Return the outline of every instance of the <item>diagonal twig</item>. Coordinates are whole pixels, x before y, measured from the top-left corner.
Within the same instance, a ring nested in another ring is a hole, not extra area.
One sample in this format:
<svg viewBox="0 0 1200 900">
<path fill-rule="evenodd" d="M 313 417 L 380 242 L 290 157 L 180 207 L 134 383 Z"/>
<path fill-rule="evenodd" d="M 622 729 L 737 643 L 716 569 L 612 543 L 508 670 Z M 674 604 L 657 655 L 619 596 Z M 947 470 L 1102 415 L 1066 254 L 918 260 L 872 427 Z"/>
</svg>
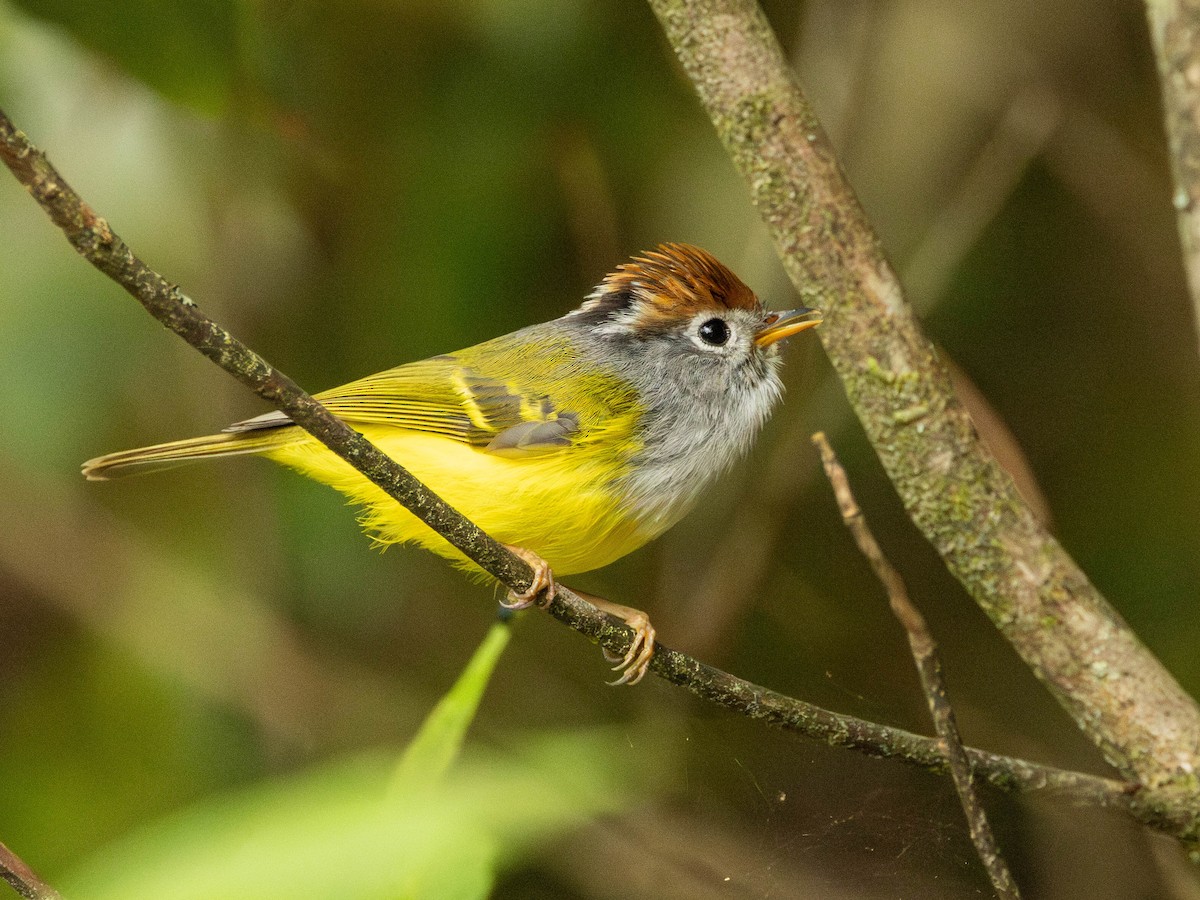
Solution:
<svg viewBox="0 0 1200 900">
<path fill-rule="evenodd" d="M 530 567 L 474 525 L 388 456 L 333 415 L 289 378 L 203 313 L 194 301 L 138 258 L 108 224 L 66 182 L 45 157 L 0 110 L 0 157 L 82 256 L 126 290 L 161 323 L 275 407 L 417 516 L 483 569 L 520 594 L 534 583 Z"/>
<path fill-rule="evenodd" d="M 18 856 L 5 845 L 0 842 L 0 877 L 16 890 L 25 900 L 61 900 L 61 895 L 46 883 Z"/>
<path fill-rule="evenodd" d="M 525 564 L 513 557 L 462 516 L 437 499 L 411 475 L 330 414 L 288 378 L 207 317 L 174 286 L 136 257 L 0 110 L 0 157 L 79 251 L 90 262 L 128 291 L 165 325 L 332 448 L 336 446 L 350 464 L 373 480 L 409 509 L 427 513 L 425 521 L 506 585 L 520 591 L 531 583 Z M 834 713 L 744 681 L 660 644 L 649 668 L 660 677 L 749 718 L 838 747 L 851 748 L 880 758 L 892 758 L 935 772 L 945 772 L 945 760 L 936 740 Z M 1191 822 L 1176 809 L 1126 783 L 1040 765 L 979 750 L 968 750 L 976 771 L 997 787 L 1012 792 L 1034 791 L 1062 797 L 1076 803 L 1121 809 L 1143 822 L 1173 834 L 1181 834 Z M 610 650 L 624 655 L 633 633 L 560 585 L 549 614 Z"/>
<path fill-rule="evenodd" d="M 1007 900 L 1018 900 L 1020 893 L 1008 867 L 998 848 L 984 809 L 975 790 L 971 763 L 959 734 L 953 709 L 949 701 L 936 645 L 923 616 L 911 600 L 901 575 L 886 557 L 872 533 L 850 487 L 847 476 L 826 436 L 819 432 L 811 437 L 819 452 L 827 477 L 833 489 L 844 522 L 885 589 L 892 611 L 905 630 L 945 758 L 968 823 L 971 838 L 998 896 Z"/>
</svg>

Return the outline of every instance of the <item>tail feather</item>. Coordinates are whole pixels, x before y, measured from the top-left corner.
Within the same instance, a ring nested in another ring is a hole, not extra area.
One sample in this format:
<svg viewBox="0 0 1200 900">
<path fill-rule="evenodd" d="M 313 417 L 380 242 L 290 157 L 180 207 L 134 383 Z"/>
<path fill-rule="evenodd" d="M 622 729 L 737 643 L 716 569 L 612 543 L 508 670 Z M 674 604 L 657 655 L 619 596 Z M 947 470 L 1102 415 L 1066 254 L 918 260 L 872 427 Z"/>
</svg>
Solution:
<svg viewBox="0 0 1200 900">
<path fill-rule="evenodd" d="M 267 432 L 225 433 L 182 440 L 108 454 L 86 461 L 82 467 L 83 475 L 89 480 L 96 481 L 158 471 L 193 462 L 218 457 L 262 453 L 295 441 L 298 433 L 295 428 L 277 428 Z"/>
</svg>

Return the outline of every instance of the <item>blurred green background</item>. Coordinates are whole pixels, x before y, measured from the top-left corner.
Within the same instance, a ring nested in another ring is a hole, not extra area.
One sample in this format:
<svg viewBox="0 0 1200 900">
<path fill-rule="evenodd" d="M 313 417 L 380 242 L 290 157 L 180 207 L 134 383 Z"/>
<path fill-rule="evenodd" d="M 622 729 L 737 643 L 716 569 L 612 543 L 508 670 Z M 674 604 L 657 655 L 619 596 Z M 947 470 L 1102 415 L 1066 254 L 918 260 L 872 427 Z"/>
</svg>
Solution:
<svg viewBox="0 0 1200 900">
<path fill-rule="evenodd" d="M 778 308 L 795 300 L 755 213 L 644 4 L 627 0 L 411 0 L 388 3 L 0 0 L 0 104 L 140 254 L 261 353 L 312 391 L 565 313 L 617 262 L 664 239 L 706 246 Z M 362 829 L 348 795 L 375 787 L 491 627 L 495 595 L 418 550 L 371 551 L 339 495 L 261 462 L 240 460 L 107 484 L 85 484 L 78 463 L 103 452 L 210 431 L 262 411 L 262 403 L 173 337 L 76 255 L 7 174 L 0 186 L 0 802 L 0 838 L 72 897 L 99 896 L 97 859 L 148 878 L 160 869 L 208 897 L 251 896 L 220 861 L 186 875 L 189 854 L 214 853 L 221 823 L 254 821 L 251 861 L 265 872 L 293 863 L 279 821 Z M 928 328 L 959 368 L 982 429 L 1083 567 L 1193 695 L 1200 691 L 1200 363 L 1178 255 L 1157 89 L 1141 3 L 1094 0 L 770 2 L 767 10 Z M 542 615 L 525 615 L 498 665 L 448 793 L 428 803 L 504 826 L 447 827 L 432 854 L 498 897 L 957 897 L 989 894 L 948 781 L 784 736 L 701 703 L 651 678 L 634 690 L 610 690 L 598 650 Z M 1103 774 L 1107 768 L 956 585 L 904 517 L 814 339 L 788 347 L 788 398 L 756 449 L 690 517 L 653 545 L 573 585 L 650 611 L 663 641 L 746 678 L 841 711 L 929 733 L 905 641 L 841 524 L 806 437 L 830 431 L 870 520 L 939 637 L 962 731 L 973 745 Z M 1173 844 L 1114 816 L 988 794 L 1000 839 L 1030 897 L 1198 897 Z M 381 881 L 338 896 L 401 896 L 387 869 L 408 845 L 364 838 L 311 864 L 367 870 Z M 283 894 L 326 897 L 315 879 Z"/>
</svg>

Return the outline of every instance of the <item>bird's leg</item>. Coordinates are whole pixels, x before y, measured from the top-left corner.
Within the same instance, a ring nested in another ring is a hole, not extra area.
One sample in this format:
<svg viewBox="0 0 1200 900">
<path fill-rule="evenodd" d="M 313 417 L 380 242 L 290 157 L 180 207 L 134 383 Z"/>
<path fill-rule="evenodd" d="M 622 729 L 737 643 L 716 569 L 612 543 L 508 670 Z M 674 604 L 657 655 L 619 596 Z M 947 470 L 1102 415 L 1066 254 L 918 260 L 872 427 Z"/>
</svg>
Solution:
<svg viewBox="0 0 1200 900">
<path fill-rule="evenodd" d="M 507 549 L 528 564 L 533 571 L 533 581 L 529 588 L 520 593 L 509 590 L 506 601 L 500 601 L 501 606 L 510 610 L 523 610 L 536 603 L 540 607 L 545 608 L 555 596 L 556 588 L 552 572 L 548 563 L 534 552 L 514 545 L 504 544 Z"/>
<path fill-rule="evenodd" d="M 621 673 L 619 678 L 608 683 L 613 686 L 634 685 L 641 681 L 654 654 L 656 633 L 646 613 L 640 610 L 611 602 L 603 598 L 582 592 L 574 592 L 604 612 L 621 620 L 634 631 L 634 637 L 625 655 L 620 657 L 603 648 L 605 659 L 614 664 L 613 670 Z"/>
<path fill-rule="evenodd" d="M 634 638 L 623 657 L 602 650 L 606 659 L 615 664 L 612 669 L 621 675 L 609 684 L 615 686 L 636 684 L 642 680 L 654 653 L 656 633 L 646 613 L 640 610 L 614 603 L 598 596 L 576 591 L 575 592 L 604 612 L 619 619 L 634 631 Z M 549 564 L 534 552 L 518 546 L 503 544 L 508 550 L 526 562 L 534 572 L 533 582 L 524 592 L 518 593 L 509 589 L 507 599 L 500 605 L 509 610 L 521 610 L 536 604 L 544 609 L 555 596 L 556 586 Z"/>
</svg>

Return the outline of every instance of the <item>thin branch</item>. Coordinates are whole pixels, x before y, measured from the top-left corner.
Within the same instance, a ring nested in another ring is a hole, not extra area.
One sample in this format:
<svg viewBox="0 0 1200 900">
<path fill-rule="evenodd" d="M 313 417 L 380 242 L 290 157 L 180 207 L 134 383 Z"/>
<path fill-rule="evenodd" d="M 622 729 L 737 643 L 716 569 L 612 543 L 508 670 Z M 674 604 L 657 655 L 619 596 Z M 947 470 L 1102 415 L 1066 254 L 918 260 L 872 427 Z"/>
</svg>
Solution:
<svg viewBox="0 0 1200 900">
<path fill-rule="evenodd" d="M 471 523 L 440 501 L 403 469 L 333 417 L 288 378 L 201 313 L 195 304 L 138 259 L 85 203 L 0 110 L 0 155 L 82 255 L 137 298 L 153 315 L 219 365 L 297 421 L 300 426 L 345 452 L 344 459 L 410 509 L 435 510 L 426 521 L 503 583 L 517 590 L 528 586 L 530 577 L 522 562 L 500 548 Z M 945 772 L 945 760 L 936 740 L 836 714 L 742 680 L 659 644 L 649 668 L 662 678 L 747 717 L 839 747 L 852 748 L 872 756 L 897 759 L 934 772 Z M 1080 773 L 1068 772 L 978 750 L 967 750 L 977 771 L 996 787 L 1012 792 L 1033 791 L 1062 797 L 1076 803 L 1122 809 L 1144 823 L 1177 835 L 1191 825 L 1191 818 L 1130 784 Z M 634 633 L 560 585 L 548 612 L 610 651 L 624 655 Z"/>
<path fill-rule="evenodd" d="M 959 734 L 953 709 L 949 701 L 936 645 L 925 619 L 910 598 L 901 575 L 885 556 L 869 527 L 851 489 L 848 478 L 831 445 L 822 432 L 811 437 L 819 451 L 826 474 L 833 489 L 844 522 L 883 585 L 893 612 L 905 630 L 945 758 L 968 823 L 971 838 L 998 896 L 1015 900 L 1021 896 L 1006 862 L 1000 852 L 984 810 L 975 790 L 971 764 Z"/>
<path fill-rule="evenodd" d="M 659 643 L 649 668 L 661 678 L 746 717 L 835 747 L 852 749 L 876 758 L 893 759 L 940 775 L 948 772 L 944 752 L 936 739 L 827 710 L 748 682 Z M 1066 771 L 973 748 L 965 748 L 974 770 L 996 788 L 1013 793 L 1035 792 L 1066 799 L 1073 803 L 1124 810 L 1143 822 L 1175 834 L 1180 823 L 1165 819 L 1173 810 L 1146 806 L 1142 792 L 1134 785 L 1088 774 Z M 612 652 L 623 652 L 628 645 L 627 630 L 587 603 L 568 593 L 555 599 L 548 609 L 554 617 Z"/>
<path fill-rule="evenodd" d="M 1163 109 L 1175 184 L 1174 204 L 1182 247 L 1184 267 L 1193 305 L 1197 336 L 1200 337 L 1200 0 L 1146 0 L 1149 27 L 1155 52 L 1163 101 Z"/>
<path fill-rule="evenodd" d="M 820 337 L 873 446 L 912 518 L 970 594 L 1087 735 L 1123 774 L 1154 792 L 1191 822 L 1190 834 L 1200 838 L 1200 708 L 1147 649 L 1029 509 L 979 438 L 929 340 L 924 336 L 809 104 L 798 88 L 766 18 L 753 0 L 649 0 L 731 159 L 748 182 L 754 201 L 771 231 L 783 264 L 806 303 L 827 311 Z"/>
<path fill-rule="evenodd" d="M 127 291 L 162 324 L 275 407 L 404 506 L 492 576 L 519 593 L 531 587 L 532 569 L 442 500 L 404 468 L 327 410 L 293 381 L 199 310 L 197 304 L 139 259 L 112 229 L 66 182 L 45 157 L 0 110 L 0 157 L 82 256 Z"/>
<path fill-rule="evenodd" d="M 12 886 L 20 895 L 28 900 L 61 900 L 61 895 L 39 878 L 27 864 L 4 844 L 0 842 L 0 877 Z"/>
</svg>

